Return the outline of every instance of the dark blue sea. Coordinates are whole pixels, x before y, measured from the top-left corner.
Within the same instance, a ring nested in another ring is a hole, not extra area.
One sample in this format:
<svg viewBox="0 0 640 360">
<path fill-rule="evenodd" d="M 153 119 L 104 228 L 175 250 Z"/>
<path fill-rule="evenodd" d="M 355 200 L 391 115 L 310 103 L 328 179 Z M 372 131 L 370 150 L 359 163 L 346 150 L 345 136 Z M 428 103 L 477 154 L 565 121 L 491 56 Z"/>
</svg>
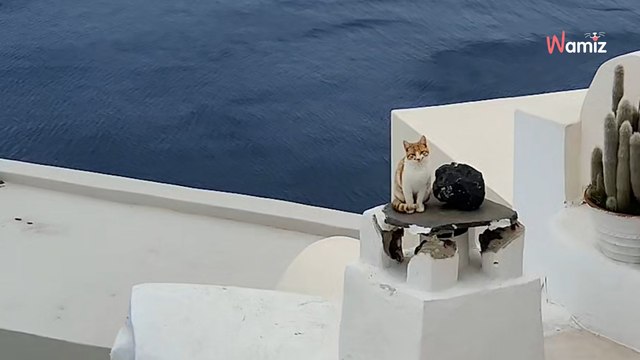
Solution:
<svg viewBox="0 0 640 360">
<path fill-rule="evenodd" d="M 268 197 L 356 212 L 387 201 L 389 180 L 390 110 L 395 109 L 587 87 L 598 65 L 614 55 L 640 49 L 640 6 L 636 0 L 273 0 L 0 0 L 0 157 L 210 189 Z M 605 32 L 608 54 L 548 54 L 545 37 L 565 30 L 568 40 L 584 41 L 584 32 Z"/>
</svg>

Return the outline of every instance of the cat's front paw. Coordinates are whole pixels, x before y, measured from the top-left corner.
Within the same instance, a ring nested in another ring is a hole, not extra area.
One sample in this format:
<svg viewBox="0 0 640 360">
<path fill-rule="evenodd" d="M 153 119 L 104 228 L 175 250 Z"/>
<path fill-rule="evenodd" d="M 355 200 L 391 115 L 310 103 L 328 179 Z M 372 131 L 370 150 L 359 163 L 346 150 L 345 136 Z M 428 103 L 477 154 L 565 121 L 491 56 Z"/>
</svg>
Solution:
<svg viewBox="0 0 640 360">
<path fill-rule="evenodd" d="M 408 206 L 405 212 L 407 213 L 405 214 L 411 214 L 415 212 L 416 208 L 415 206 Z"/>
<path fill-rule="evenodd" d="M 416 212 L 421 213 L 425 211 L 425 205 L 423 204 L 418 204 L 416 208 Z"/>
</svg>

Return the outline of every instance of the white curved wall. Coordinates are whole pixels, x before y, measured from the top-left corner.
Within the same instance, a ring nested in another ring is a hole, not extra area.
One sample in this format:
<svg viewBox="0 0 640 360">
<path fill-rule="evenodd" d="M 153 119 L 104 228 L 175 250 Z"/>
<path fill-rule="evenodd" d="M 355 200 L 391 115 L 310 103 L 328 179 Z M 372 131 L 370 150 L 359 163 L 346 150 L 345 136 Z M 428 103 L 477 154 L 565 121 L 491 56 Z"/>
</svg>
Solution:
<svg viewBox="0 0 640 360">
<path fill-rule="evenodd" d="M 306 247 L 291 263 L 276 286 L 276 290 L 291 292 L 322 297 L 333 302 L 337 307 L 341 307 L 344 281 L 344 274 L 346 266 L 358 259 L 360 250 L 360 241 L 353 238 L 338 236 L 320 240 Z"/>
</svg>

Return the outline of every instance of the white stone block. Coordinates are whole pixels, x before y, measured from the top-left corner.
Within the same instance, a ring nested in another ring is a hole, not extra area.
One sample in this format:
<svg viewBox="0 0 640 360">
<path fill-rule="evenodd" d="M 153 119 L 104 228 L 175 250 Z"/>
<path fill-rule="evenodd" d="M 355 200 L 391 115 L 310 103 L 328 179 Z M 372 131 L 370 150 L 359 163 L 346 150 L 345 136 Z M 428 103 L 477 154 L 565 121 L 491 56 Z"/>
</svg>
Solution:
<svg viewBox="0 0 640 360">
<path fill-rule="evenodd" d="M 459 256 L 457 252 L 453 257 L 442 259 L 433 259 L 430 255 L 421 252 L 411 258 L 408 265 L 407 272 L 407 283 L 411 286 L 417 289 L 427 291 L 437 291 L 449 288 L 455 285 L 458 279 Z"/>
<path fill-rule="evenodd" d="M 470 243 L 471 239 L 470 237 L 471 232 L 467 231 L 466 233 L 453 237 L 453 241 L 456 243 L 458 256 L 458 273 L 462 272 L 466 268 L 468 267 L 470 258 Z"/>
<path fill-rule="evenodd" d="M 539 279 L 520 278 L 501 282 L 487 282 L 479 277 L 466 283 L 464 287 L 458 286 L 438 292 L 418 291 L 413 287 L 387 272 L 363 263 L 348 265 L 345 276 L 345 290 L 340 335 L 339 360 L 421 360 L 425 359 L 444 360 L 543 360 L 544 356 L 541 314 L 541 288 Z"/>
<path fill-rule="evenodd" d="M 385 231 L 393 229 L 384 223 L 384 214 L 381 212 L 385 205 L 382 205 L 368 210 L 364 212 L 361 219 L 360 240 L 360 259 L 369 264 L 382 268 L 387 268 L 398 264 L 397 262 L 385 254 L 381 235 L 375 225 L 374 220 Z"/>
<path fill-rule="evenodd" d="M 523 272 L 524 238 L 524 228 L 521 224 L 516 230 L 505 230 L 504 237 L 505 244 L 495 249 L 487 250 L 481 254 L 482 262 L 482 271 L 493 279 L 503 279 L 516 278 L 522 276 Z"/>
</svg>

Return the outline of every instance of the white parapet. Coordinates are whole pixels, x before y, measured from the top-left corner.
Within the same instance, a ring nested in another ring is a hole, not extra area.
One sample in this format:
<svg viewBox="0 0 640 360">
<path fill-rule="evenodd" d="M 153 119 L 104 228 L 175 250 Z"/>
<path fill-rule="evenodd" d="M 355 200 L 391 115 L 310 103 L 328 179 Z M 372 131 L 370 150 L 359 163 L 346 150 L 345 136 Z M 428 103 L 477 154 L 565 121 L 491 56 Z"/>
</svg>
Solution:
<svg viewBox="0 0 640 360">
<path fill-rule="evenodd" d="M 372 220 L 381 208 L 375 208 L 364 212 L 360 241 L 362 248 L 360 260 L 347 266 L 345 273 L 345 284 L 340 331 L 339 359 L 360 360 L 411 360 L 434 359 L 461 360 L 544 360 L 540 279 L 517 276 L 516 263 L 522 264 L 521 250 L 524 237 L 519 235 L 504 244 L 497 253 L 510 270 L 491 279 L 482 269 L 477 257 L 461 265 L 459 250 L 468 252 L 470 235 L 464 234 L 454 239 L 462 246 L 452 253 L 448 243 L 435 239 L 431 248 L 421 248 L 416 255 L 401 262 L 384 260 L 383 241 Z"/>
</svg>

